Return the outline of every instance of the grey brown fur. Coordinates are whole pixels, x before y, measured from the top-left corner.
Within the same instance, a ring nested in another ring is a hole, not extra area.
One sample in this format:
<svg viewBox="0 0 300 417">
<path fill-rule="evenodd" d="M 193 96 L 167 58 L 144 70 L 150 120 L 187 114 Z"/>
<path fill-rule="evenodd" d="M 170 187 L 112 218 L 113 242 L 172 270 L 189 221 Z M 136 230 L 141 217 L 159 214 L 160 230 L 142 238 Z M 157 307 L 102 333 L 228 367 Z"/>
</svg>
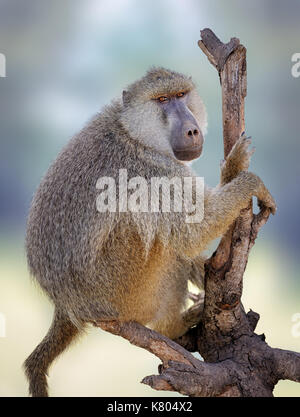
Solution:
<svg viewBox="0 0 300 417">
<path fill-rule="evenodd" d="M 159 95 L 172 94 L 184 90 L 187 97 L 187 106 L 204 133 L 206 126 L 205 110 L 190 78 L 174 72 L 159 68 L 150 70 L 146 76 L 132 85 L 123 95 L 123 100 L 116 100 L 99 114 L 76 136 L 65 147 L 50 168 L 35 194 L 28 220 L 26 243 L 28 263 L 31 272 L 55 305 L 55 315 L 53 323 L 46 337 L 25 362 L 26 373 L 30 384 L 30 393 L 34 396 L 47 396 L 46 372 L 51 363 L 67 346 L 83 328 L 86 323 L 104 320 L 135 321 L 149 326 L 171 338 L 175 338 L 185 333 L 191 323 L 184 322 L 183 313 L 188 297 L 187 284 L 189 279 L 195 281 L 195 270 L 202 270 L 201 253 L 214 238 L 221 236 L 249 203 L 252 196 L 257 196 L 261 203 L 275 211 L 274 201 L 262 182 L 256 175 L 244 171 L 248 167 L 250 155 L 248 150 L 249 140 L 243 137 L 239 140 L 222 167 L 222 177 L 220 185 L 214 189 L 205 188 L 205 218 L 200 224 L 189 224 L 185 222 L 186 213 L 99 213 L 96 208 L 96 199 L 99 192 L 96 188 L 97 178 L 106 176 L 118 178 L 119 169 L 127 168 L 129 178 L 139 176 L 144 177 L 149 182 L 152 177 L 186 177 L 195 175 L 189 166 L 175 158 L 169 143 L 170 129 L 154 99 Z"/>
</svg>

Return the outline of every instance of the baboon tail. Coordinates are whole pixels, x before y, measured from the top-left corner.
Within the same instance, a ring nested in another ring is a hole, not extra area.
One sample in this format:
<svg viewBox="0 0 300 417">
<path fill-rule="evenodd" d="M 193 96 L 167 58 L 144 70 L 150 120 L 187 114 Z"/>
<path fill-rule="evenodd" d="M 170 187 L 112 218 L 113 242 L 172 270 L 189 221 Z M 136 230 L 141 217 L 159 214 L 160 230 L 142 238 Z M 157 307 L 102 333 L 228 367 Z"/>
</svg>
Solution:
<svg viewBox="0 0 300 417">
<path fill-rule="evenodd" d="M 72 323 L 68 317 L 59 310 L 55 309 L 53 321 L 47 335 L 26 360 L 24 364 L 25 372 L 29 382 L 29 393 L 34 397 L 48 397 L 47 370 L 55 358 L 66 349 L 71 342 L 81 331 Z"/>
</svg>

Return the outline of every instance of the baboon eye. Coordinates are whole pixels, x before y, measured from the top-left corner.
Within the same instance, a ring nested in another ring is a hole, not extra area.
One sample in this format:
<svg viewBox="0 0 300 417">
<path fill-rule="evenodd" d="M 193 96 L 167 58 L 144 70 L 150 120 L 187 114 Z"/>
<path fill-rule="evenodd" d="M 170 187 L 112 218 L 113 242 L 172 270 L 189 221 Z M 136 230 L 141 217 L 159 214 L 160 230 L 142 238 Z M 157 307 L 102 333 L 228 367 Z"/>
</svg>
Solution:
<svg viewBox="0 0 300 417">
<path fill-rule="evenodd" d="M 184 96 L 185 94 L 185 92 L 180 92 L 175 95 L 179 98 Z"/>
<path fill-rule="evenodd" d="M 162 97 L 158 97 L 157 100 L 160 102 L 165 102 L 169 100 L 169 98 L 165 96 L 160 96 Z"/>
</svg>

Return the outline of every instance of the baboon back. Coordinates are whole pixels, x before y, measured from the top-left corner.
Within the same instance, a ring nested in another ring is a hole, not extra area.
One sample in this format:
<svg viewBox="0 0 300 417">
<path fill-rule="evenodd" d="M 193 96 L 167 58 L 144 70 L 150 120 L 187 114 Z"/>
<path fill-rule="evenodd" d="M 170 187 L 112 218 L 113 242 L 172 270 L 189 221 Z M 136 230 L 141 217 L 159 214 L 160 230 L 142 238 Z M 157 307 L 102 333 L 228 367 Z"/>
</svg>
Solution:
<svg viewBox="0 0 300 417">
<path fill-rule="evenodd" d="M 99 177 L 107 176 L 115 178 L 118 191 L 118 181 L 119 169 L 123 168 L 127 169 L 128 177 L 142 176 L 150 182 L 151 176 L 170 177 L 188 173 L 187 168 L 131 139 L 118 120 L 119 106 L 114 104 L 93 120 L 65 147 L 51 166 L 39 187 L 33 200 L 28 221 L 26 243 L 28 262 L 31 271 L 42 287 L 58 307 L 65 310 L 76 320 L 80 318 L 87 319 L 100 315 L 112 317 L 118 314 L 114 307 L 115 287 L 120 286 L 126 288 L 126 283 L 119 284 L 119 279 L 133 279 L 132 269 L 140 275 L 146 267 L 142 263 L 149 248 L 145 248 L 145 234 L 149 234 L 149 244 L 153 245 L 158 234 L 169 234 L 162 229 L 167 223 L 160 212 L 155 216 L 151 213 L 137 216 L 133 219 L 131 213 L 101 213 L 97 211 L 96 202 L 97 194 L 96 183 Z M 152 263 L 157 262 L 152 255 Z M 162 262 L 160 269 L 165 269 Z M 138 238 L 143 234 L 143 240 Z"/>
</svg>

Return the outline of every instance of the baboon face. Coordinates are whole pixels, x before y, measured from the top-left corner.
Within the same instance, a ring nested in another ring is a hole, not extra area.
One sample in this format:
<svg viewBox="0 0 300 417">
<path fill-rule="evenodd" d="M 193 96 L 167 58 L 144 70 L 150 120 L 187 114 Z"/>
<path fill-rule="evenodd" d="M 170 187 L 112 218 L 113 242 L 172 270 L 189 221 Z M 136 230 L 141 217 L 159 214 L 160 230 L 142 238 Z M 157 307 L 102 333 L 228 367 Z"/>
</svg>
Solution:
<svg viewBox="0 0 300 417">
<path fill-rule="evenodd" d="M 201 155 L 203 144 L 203 136 L 200 128 L 193 114 L 188 106 L 189 98 L 189 92 L 180 91 L 176 93 L 160 96 L 154 99 L 159 107 L 161 111 L 169 126 L 169 139 L 174 155 L 178 160 L 189 161 L 199 157 Z"/>
<path fill-rule="evenodd" d="M 132 84 L 123 94 L 123 108 L 121 118 L 123 125 L 127 130 L 130 136 L 159 151 L 170 155 L 181 161 L 190 161 L 199 157 L 201 153 L 204 140 L 203 135 L 206 130 L 206 111 L 201 99 L 196 91 L 195 86 L 191 79 L 179 73 L 161 68 L 153 68 L 141 79 Z"/>
</svg>

